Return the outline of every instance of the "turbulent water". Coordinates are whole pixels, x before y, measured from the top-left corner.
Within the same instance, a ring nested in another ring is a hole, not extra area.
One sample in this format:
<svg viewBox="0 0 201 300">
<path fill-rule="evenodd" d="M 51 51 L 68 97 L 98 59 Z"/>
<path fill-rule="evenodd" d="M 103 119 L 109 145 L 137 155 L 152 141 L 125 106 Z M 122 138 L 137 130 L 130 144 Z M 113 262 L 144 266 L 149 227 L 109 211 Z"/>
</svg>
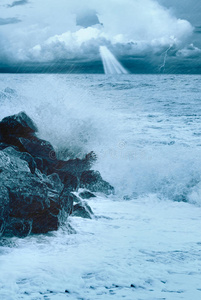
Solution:
<svg viewBox="0 0 201 300">
<path fill-rule="evenodd" d="M 201 101 L 200 76 L 142 75 L 122 75 L 116 76 L 92 75 L 0 75 L 0 101 L 1 105 L 0 118 L 24 110 L 32 117 L 39 127 L 39 136 L 50 141 L 62 158 L 79 157 L 92 150 L 98 154 L 98 160 L 94 167 L 115 187 L 116 195 L 107 198 L 99 194 L 95 199 L 88 201 L 96 216 L 92 221 L 70 216 L 69 221 L 72 227 L 76 230 L 76 234 L 68 234 L 68 227 L 63 227 L 58 231 L 47 235 L 31 236 L 24 239 L 1 239 L 0 244 L 0 300 L 29 299 L 85 299 L 138 299 L 149 300 L 172 299 L 201 300 L 201 237 L 200 233 L 201 215 Z"/>
</svg>

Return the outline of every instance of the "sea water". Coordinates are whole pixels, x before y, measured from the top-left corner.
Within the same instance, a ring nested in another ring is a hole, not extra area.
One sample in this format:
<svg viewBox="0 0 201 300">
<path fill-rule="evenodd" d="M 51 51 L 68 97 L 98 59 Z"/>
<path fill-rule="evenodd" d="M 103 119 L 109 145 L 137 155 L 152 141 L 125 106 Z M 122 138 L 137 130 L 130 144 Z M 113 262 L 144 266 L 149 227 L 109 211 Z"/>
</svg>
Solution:
<svg viewBox="0 0 201 300">
<path fill-rule="evenodd" d="M 46 235 L 29 236 L 24 239 L 0 239 L 0 300 L 29 299 L 82 299 L 86 300 L 105 299 L 151 300 L 168 299 L 174 300 L 181 299 L 201 300 L 201 237 L 200 233 L 201 215 L 201 101 L 200 76 L 174 75 L 117 75 L 113 76 L 99 75 L 17 75 L 1 74 L 0 79 L 0 119 L 23 110 L 35 121 L 39 128 L 39 137 L 49 140 L 63 159 L 82 157 L 93 149 L 99 158 L 93 168 L 100 171 L 104 179 L 110 182 L 115 188 L 115 195 L 107 197 L 99 193 L 93 200 L 88 201 L 96 216 L 91 220 L 70 216 L 68 221 L 77 233 L 69 234 L 67 226 Z"/>
</svg>

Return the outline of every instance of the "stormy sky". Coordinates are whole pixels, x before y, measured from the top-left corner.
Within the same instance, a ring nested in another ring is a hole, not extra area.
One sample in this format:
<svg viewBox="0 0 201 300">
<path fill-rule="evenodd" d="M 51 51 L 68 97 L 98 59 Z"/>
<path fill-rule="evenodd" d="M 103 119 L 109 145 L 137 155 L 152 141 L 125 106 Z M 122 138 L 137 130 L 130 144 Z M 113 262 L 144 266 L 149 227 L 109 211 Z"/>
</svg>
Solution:
<svg viewBox="0 0 201 300">
<path fill-rule="evenodd" d="M 1 0 L 0 5 L 0 72 L 75 72 L 102 73 L 103 69 L 99 51 L 99 46 L 106 46 L 131 73 L 172 73 L 201 74 L 201 0 L 195 0 L 77 0 L 42 0 Z"/>
</svg>

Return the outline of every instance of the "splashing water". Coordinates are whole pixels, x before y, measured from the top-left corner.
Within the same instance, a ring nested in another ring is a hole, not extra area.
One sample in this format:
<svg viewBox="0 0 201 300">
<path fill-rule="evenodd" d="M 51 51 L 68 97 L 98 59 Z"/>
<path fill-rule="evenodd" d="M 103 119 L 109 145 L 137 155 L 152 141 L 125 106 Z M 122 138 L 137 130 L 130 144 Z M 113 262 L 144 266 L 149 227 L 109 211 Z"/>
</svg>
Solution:
<svg viewBox="0 0 201 300">
<path fill-rule="evenodd" d="M 128 74 L 128 72 L 119 62 L 115 57 L 109 50 L 106 46 L 100 46 L 100 53 L 102 60 L 104 68 L 105 75 L 106 74 L 108 75 L 113 74 Z"/>
<path fill-rule="evenodd" d="M 118 76 L 49 74 L 0 74 L 0 118 L 25 110 L 39 127 L 39 137 L 48 140 L 59 150 L 67 149 L 76 155 L 81 152 L 86 153 L 93 150 L 98 154 L 98 160 L 93 169 L 100 171 L 101 175 L 115 187 L 116 195 L 105 197 L 100 194 L 90 200 L 90 204 L 97 218 L 87 219 L 76 217 L 69 217 L 70 224 L 78 233 L 68 235 L 68 226 L 64 226 L 57 231 L 44 235 L 31 235 L 23 239 L 14 238 L 10 239 L 2 238 L 0 242 L 0 300 L 15 299 L 50 299 L 98 299 L 170 299 L 179 300 L 200 299 L 200 251 L 201 247 L 200 232 L 201 206 L 201 158 L 200 154 L 201 140 L 200 128 L 201 114 L 199 76 L 153 75 Z M 191 205 L 181 201 L 187 201 L 196 205 Z"/>
</svg>

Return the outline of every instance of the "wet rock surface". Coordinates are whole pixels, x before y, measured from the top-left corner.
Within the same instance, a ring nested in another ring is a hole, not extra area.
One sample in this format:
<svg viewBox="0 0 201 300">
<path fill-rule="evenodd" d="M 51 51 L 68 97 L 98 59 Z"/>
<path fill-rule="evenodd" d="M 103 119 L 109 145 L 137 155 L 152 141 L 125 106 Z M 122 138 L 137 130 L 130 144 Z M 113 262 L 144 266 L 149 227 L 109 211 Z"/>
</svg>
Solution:
<svg viewBox="0 0 201 300">
<path fill-rule="evenodd" d="M 104 181 L 101 175 L 98 171 L 90 170 L 86 170 L 88 171 L 84 171 L 81 176 L 80 181 L 81 188 L 85 188 L 91 191 L 92 192 L 101 192 L 107 195 L 113 194 L 114 193 L 114 189 L 108 182 Z"/>
<path fill-rule="evenodd" d="M 18 114 L 6 117 L 0 122 L 0 133 L 2 137 L 2 138 L 6 140 L 9 135 L 20 136 L 29 136 L 32 134 L 37 132 L 38 130 L 36 126 L 33 121 L 29 118 L 25 112 L 21 112 Z"/>
<path fill-rule="evenodd" d="M 92 219 L 94 214 L 93 213 L 93 212 L 89 205 L 85 202 L 80 202 L 73 206 L 72 216 L 75 216 L 85 218 Z"/>
<path fill-rule="evenodd" d="M 113 188 L 110 184 L 103 180 L 99 172 L 90 170 L 97 157 L 92 151 L 82 159 L 73 159 L 66 161 L 58 160 L 53 146 L 47 141 L 38 138 L 36 134 L 38 130 L 35 124 L 23 111 L 18 114 L 4 118 L 0 123 L 0 236 L 16 237 L 24 237 L 31 233 L 36 234 L 46 233 L 58 229 L 61 223 L 66 221 L 67 217 L 71 214 L 85 218 L 92 218 L 93 212 L 86 202 L 80 201 L 79 197 L 75 196 L 72 192 L 77 190 L 81 187 L 90 190 L 80 193 L 80 197 L 84 199 L 88 199 L 96 196 L 88 191 L 110 194 L 114 192 Z"/>
<path fill-rule="evenodd" d="M 88 191 L 84 191 L 80 193 L 79 192 L 79 196 L 83 199 L 87 199 L 94 198 L 97 197 L 92 193 Z"/>
</svg>

